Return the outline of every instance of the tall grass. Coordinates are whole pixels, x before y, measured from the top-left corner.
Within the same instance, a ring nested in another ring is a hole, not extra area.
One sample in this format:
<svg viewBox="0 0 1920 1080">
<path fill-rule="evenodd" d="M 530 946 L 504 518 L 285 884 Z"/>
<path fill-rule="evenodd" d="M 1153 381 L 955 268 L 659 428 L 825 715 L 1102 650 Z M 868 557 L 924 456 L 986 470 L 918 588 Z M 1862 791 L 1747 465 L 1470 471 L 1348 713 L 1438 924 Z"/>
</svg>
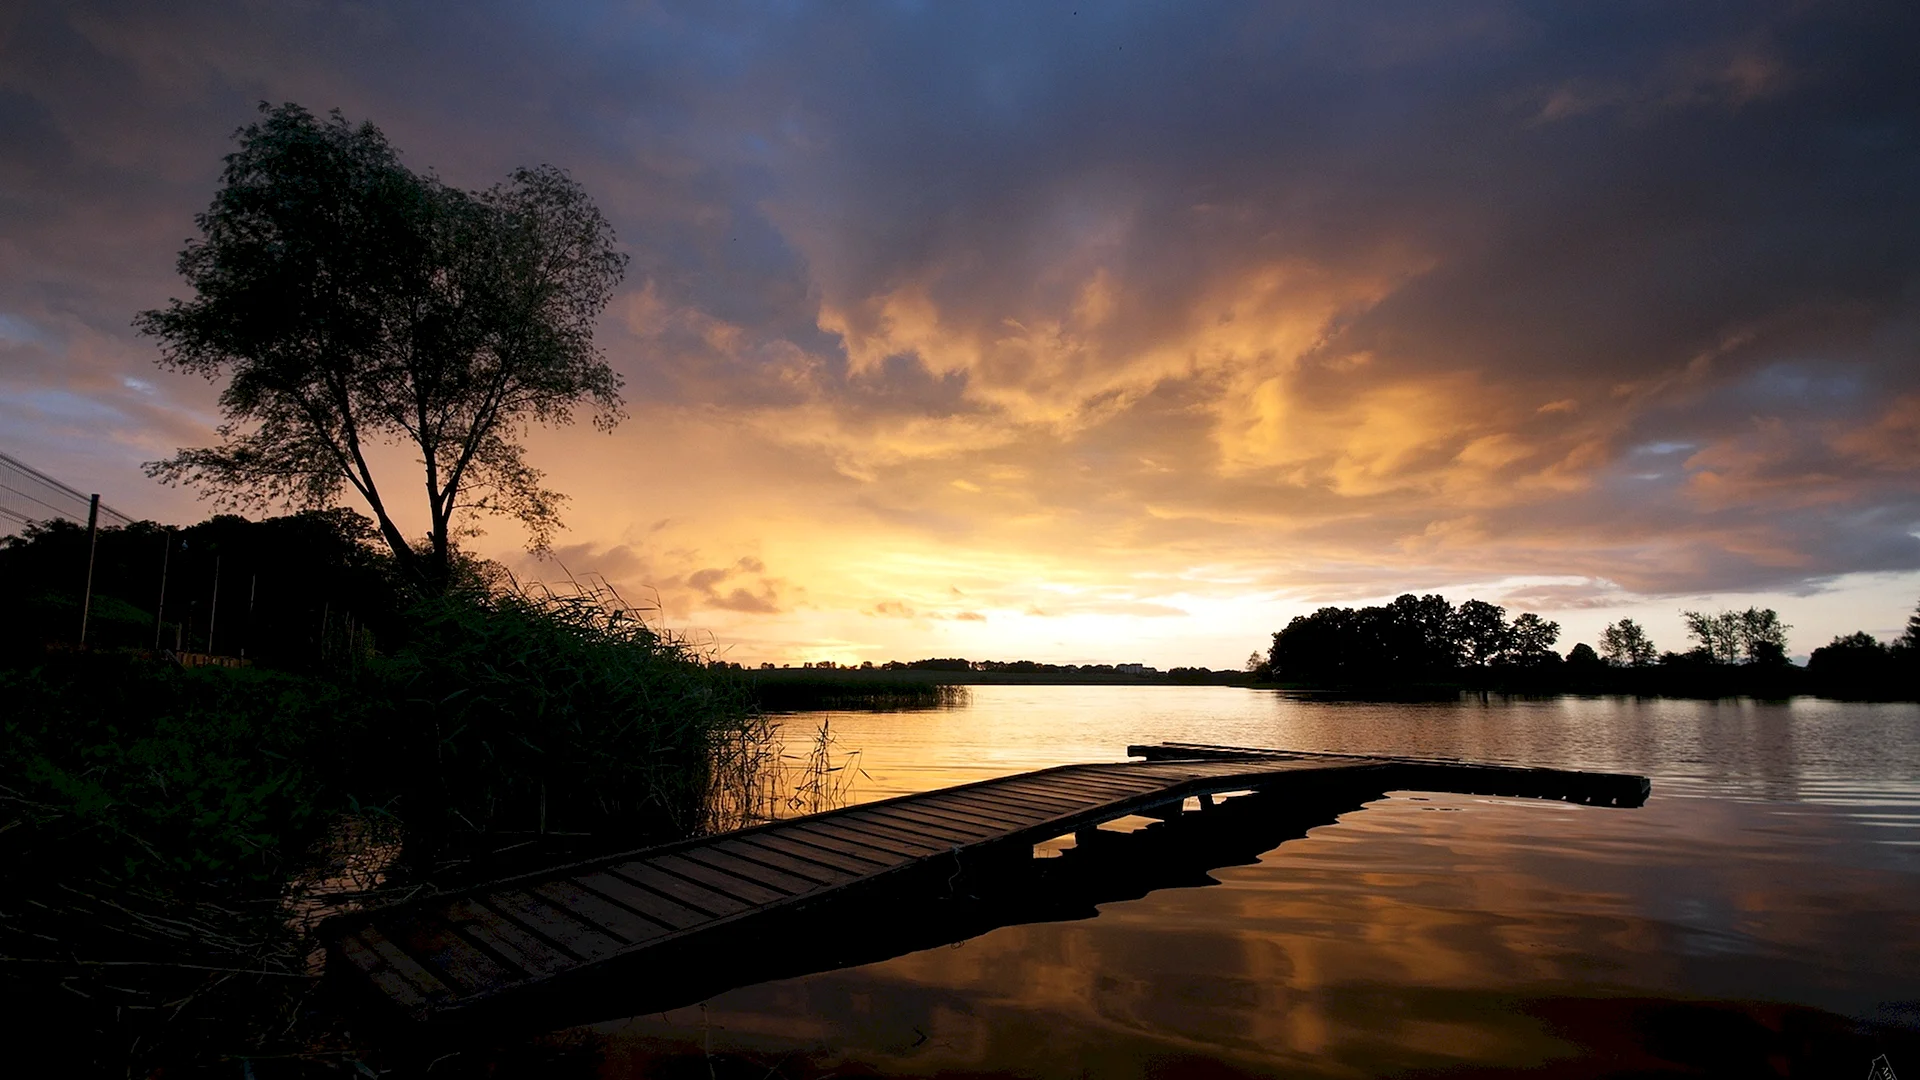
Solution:
<svg viewBox="0 0 1920 1080">
<path fill-rule="evenodd" d="M 457 594 L 418 603 L 409 614 L 410 640 L 384 667 L 397 692 L 399 784 L 410 843 L 432 847 L 462 834 L 587 833 L 634 840 L 687 834 L 713 825 L 716 803 L 726 803 L 768 765 L 772 742 L 765 723 L 738 682 L 719 676 L 697 645 L 648 621 L 604 582 L 570 583 L 560 587 L 536 586 Z"/>
<path fill-rule="evenodd" d="M 958 707 L 967 704 L 970 692 L 966 686 L 941 681 L 952 677 L 950 673 L 931 671 L 884 671 L 784 668 L 772 670 L 748 670 L 742 675 L 757 705 L 766 711 L 785 712 L 822 710 L 883 711 Z"/>
</svg>

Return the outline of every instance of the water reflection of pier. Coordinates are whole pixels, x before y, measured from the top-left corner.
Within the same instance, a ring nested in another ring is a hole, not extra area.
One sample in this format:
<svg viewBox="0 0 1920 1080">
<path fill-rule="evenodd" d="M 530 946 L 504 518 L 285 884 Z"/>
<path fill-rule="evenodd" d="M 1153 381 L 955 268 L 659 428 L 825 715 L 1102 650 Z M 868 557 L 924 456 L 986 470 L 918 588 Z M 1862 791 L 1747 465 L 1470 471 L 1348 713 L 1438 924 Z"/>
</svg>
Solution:
<svg viewBox="0 0 1920 1080">
<path fill-rule="evenodd" d="M 1558 799 L 1603 805 L 1638 806 L 1649 792 L 1644 777 L 1434 761 L 1165 745 L 1129 748 L 1142 762 L 1055 768 L 878 802 L 550 870 L 336 920 L 325 931 L 335 981 L 392 1014 L 446 1022 L 554 1026 L 673 1008 L 749 983 L 880 960 L 1019 923 L 1091 917 L 1099 904 L 1141 897 L 1156 889 L 1210 884 L 1213 869 L 1252 862 L 1261 854 L 1393 790 L 1427 790 Z"/>
</svg>

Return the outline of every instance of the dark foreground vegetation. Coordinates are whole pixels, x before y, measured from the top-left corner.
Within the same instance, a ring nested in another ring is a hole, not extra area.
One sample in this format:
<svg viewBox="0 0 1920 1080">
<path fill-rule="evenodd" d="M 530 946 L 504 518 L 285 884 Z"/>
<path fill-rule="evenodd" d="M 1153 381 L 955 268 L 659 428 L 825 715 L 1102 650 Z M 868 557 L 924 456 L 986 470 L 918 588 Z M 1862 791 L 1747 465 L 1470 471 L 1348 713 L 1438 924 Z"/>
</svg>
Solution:
<svg viewBox="0 0 1920 1080">
<path fill-rule="evenodd" d="M 165 368 L 220 384 L 218 442 L 147 464 L 148 474 L 238 509 L 307 511 L 262 522 L 227 515 L 178 531 L 145 522 L 99 534 L 54 522 L 0 546 L 0 586 L 10 602 L 0 633 L 0 973 L 7 1019 L 67 1074 L 256 1076 L 314 1070 L 376 1075 L 316 1001 L 310 925 L 330 910 L 536 863 L 733 824 L 767 807 L 777 745 L 744 680 L 644 618 L 603 585 L 526 589 L 458 549 L 488 515 L 517 520 L 537 550 L 560 528 L 560 502 L 519 441 L 532 426 L 569 423 L 581 408 L 603 429 L 621 420 L 620 380 L 594 344 L 593 330 L 627 264 L 608 223 L 579 185 L 558 168 L 519 169 L 488 190 L 467 191 L 407 166 L 376 126 L 264 103 L 258 121 L 238 131 L 215 194 L 176 264 L 191 294 L 135 318 Z M 401 499 L 428 524 L 419 538 L 395 523 Z"/>
<path fill-rule="evenodd" d="M 1529 612 L 1509 620 L 1503 607 L 1473 599 L 1456 606 L 1442 596 L 1406 594 L 1386 605 L 1356 609 L 1328 607 L 1295 619 L 1274 637 L 1270 651 L 1250 657 L 1249 670 L 1258 682 L 1357 693 L 1450 694 L 1469 689 L 1530 693 L 1585 693 L 1711 697 L 1734 696 L 1781 697 L 1805 693 L 1856 699 L 1920 699 L 1920 611 L 1911 619 L 1904 635 L 1889 646 L 1865 633 L 1848 634 L 1813 652 L 1805 668 L 1788 662 L 1786 627 L 1772 609 L 1682 613 L 1694 645 L 1685 652 L 1660 651 L 1635 622 L 1623 618 L 1605 628 L 1599 650 L 1581 642 L 1562 655 L 1555 650 L 1560 626 Z"/>
<path fill-rule="evenodd" d="M 239 1076 L 240 1059 L 341 1064 L 357 1052 L 320 1007 L 307 930 L 342 901 L 360 903 L 591 850 L 640 844 L 733 824 L 755 811 L 774 743 L 742 680 L 640 618 L 607 589 L 524 590 L 469 565 L 446 591 L 412 590 L 357 516 L 340 510 L 254 522 L 226 516 L 173 532 L 147 523 L 99 534 L 86 644 L 78 644 L 86 530 L 61 524 L 38 527 L 0 547 L 0 584 L 15 600 L 0 675 L 0 975 L 11 1022 L 68 1056 L 70 1071 L 137 1075 L 204 1067 Z"/>
</svg>

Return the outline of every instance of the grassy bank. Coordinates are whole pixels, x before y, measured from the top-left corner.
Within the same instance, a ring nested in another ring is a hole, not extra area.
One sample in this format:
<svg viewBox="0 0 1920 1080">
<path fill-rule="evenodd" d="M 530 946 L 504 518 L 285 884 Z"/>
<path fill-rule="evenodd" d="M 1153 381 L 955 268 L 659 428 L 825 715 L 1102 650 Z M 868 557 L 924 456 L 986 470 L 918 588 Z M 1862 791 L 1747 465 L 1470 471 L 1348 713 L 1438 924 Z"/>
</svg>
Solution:
<svg viewBox="0 0 1920 1080">
<path fill-rule="evenodd" d="M 254 1065 L 254 1075 L 298 1073 L 304 1060 L 329 1070 L 355 1056 L 354 1044 L 319 1005 L 306 930 L 335 905 L 488 876 L 520 865 L 728 827 L 753 814 L 778 747 L 740 680 L 716 670 L 689 645 L 637 620 L 610 593 L 472 588 L 436 599 L 395 602 L 376 639 L 361 626 L 298 668 L 184 668 L 153 653 L 127 649 L 19 649 L 0 679 L 0 978 L 14 1023 L 67 1055 L 67 1073 L 141 1075 Z"/>
</svg>

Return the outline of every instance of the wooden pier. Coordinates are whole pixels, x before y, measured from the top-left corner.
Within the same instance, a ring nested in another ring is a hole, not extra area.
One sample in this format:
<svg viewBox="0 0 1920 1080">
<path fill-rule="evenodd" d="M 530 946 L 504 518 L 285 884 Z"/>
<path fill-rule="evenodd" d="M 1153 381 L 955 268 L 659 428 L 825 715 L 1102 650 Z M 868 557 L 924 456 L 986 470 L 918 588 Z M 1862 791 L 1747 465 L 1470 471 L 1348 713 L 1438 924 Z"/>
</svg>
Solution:
<svg viewBox="0 0 1920 1080">
<path fill-rule="evenodd" d="M 1424 760 L 1164 744 L 1128 748 L 1144 761 L 1058 767 L 872 803 L 598 859 L 332 919 L 323 928 L 330 978 L 392 1015 L 439 1021 L 477 1020 L 592 987 L 622 987 L 650 1003 L 669 1000 L 671 984 L 725 989 L 728 969 L 760 970 L 756 956 L 774 943 L 802 939 L 858 910 L 913 922 L 917 905 L 936 905 L 989 879 L 1032 883 L 1033 845 L 1069 833 L 1093 843 L 1099 824 L 1132 815 L 1169 821 L 1189 817 L 1199 829 L 1223 814 L 1217 795 L 1255 792 L 1269 817 L 1277 806 L 1314 824 L 1394 789 L 1557 799 L 1606 806 L 1640 806 L 1650 791 L 1645 777 Z"/>
</svg>

